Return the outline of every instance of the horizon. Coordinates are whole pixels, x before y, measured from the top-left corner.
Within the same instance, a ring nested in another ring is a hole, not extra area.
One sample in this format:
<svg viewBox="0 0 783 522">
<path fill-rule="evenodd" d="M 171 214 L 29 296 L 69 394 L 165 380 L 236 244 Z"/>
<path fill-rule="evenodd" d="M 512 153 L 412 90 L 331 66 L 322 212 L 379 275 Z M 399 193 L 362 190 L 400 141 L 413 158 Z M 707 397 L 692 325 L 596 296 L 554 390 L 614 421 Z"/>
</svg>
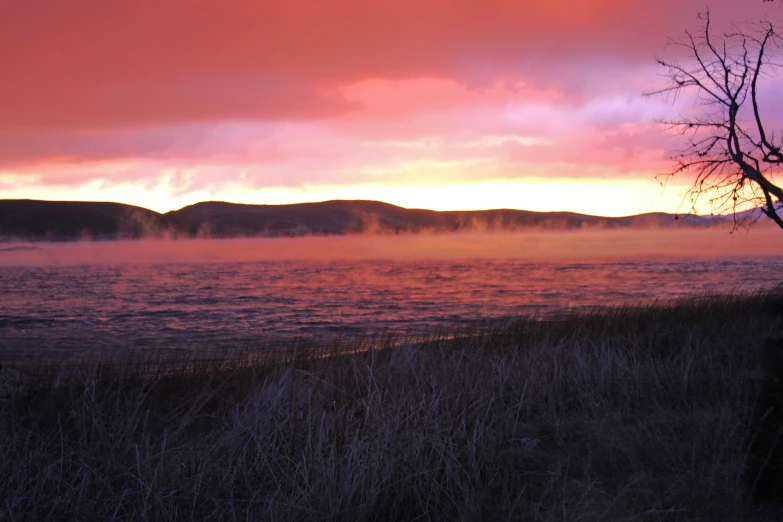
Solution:
<svg viewBox="0 0 783 522">
<path fill-rule="evenodd" d="M 696 27 L 703 2 L 695 0 L 657 2 L 605 0 L 588 4 L 574 0 L 548 5 L 497 0 L 488 5 L 430 0 L 380 5 L 344 0 L 316 4 L 287 0 L 260 3 L 243 0 L 182 4 L 176 1 L 97 3 L 85 0 L 68 3 L 47 0 L 0 10 L 5 79 L 0 86 L 0 199 L 110 201 L 165 212 L 208 200 L 245 204 L 275 205 L 337 200 L 375 200 L 407 208 L 441 211 L 507 209 L 617 217 L 657 212 L 689 214 L 692 206 L 682 196 L 691 181 L 686 177 L 671 180 L 664 189 L 654 176 L 667 170 L 681 140 L 661 129 L 655 121 L 692 108 L 692 101 L 642 97 L 642 91 L 662 85 L 655 57 L 667 53 L 666 41 Z M 717 31 L 731 22 L 780 17 L 779 3 L 713 0 L 708 3 Z M 766 78 L 761 94 L 773 102 L 783 80 Z M 781 123 L 772 105 L 770 126 L 777 129 Z"/>
<path fill-rule="evenodd" d="M 76 203 L 119 204 L 154 212 L 161 215 L 177 212 L 186 208 L 208 203 L 223 203 L 242 206 L 260 206 L 283 207 L 301 205 L 307 205 L 327 203 L 343 203 L 358 202 L 379 203 L 389 205 L 406 210 L 441 212 L 480 212 L 503 211 L 515 211 L 546 214 L 557 214 L 568 213 L 590 217 L 607 218 L 621 218 L 638 216 L 650 214 L 665 214 L 674 216 L 715 217 L 728 217 L 732 214 L 700 214 L 680 212 L 676 213 L 661 211 L 640 212 L 636 214 L 614 215 L 589 214 L 567 210 L 551 210 L 539 211 L 520 208 L 498 207 L 470 209 L 452 209 L 440 210 L 417 207 L 408 207 L 379 200 L 357 199 L 337 199 L 306 201 L 291 203 L 240 203 L 222 200 L 206 200 L 200 201 L 162 212 L 140 204 L 130 204 L 117 201 L 98 200 L 35 199 L 31 198 L 0 198 L 0 203 L 7 201 L 24 201 L 58 203 Z M 750 209 L 744 212 L 752 212 L 759 209 Z"/>
</svg>

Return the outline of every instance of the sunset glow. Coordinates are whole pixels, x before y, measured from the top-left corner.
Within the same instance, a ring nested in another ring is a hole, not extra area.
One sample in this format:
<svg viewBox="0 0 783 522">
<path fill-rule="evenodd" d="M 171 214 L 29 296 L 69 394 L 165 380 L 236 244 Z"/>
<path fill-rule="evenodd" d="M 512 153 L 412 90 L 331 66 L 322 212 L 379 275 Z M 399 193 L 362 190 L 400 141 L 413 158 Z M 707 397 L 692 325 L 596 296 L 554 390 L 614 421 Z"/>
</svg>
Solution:
<svg viewBox="0 0 783 522">
<path fill-rule="evenodd" d="M 4 78 L 0 85 L 0 198 L 118 201 L 165 212 L 204 200 L 275 204 L 334 199 L 374 199 L 414 208 L 563 210 L 611 216 L 657 211 L 680 212 L 687 179 L 661 188 L 654 175 L 666 170 L 678 140 L 663 133 L 654 121 L 682 108 L 662 99 L 643 99 L 641 92 L 660 81 L 653 57 L 663 52 L 666 40 L 693 26 L 703 1 L 604 0 L 587 2 L 454 1 L 424 0 L 383 3 L 352 0 L 308 1 L 117 1 L 113 2 L 36 0 L 0 6 L 0 57 Z M 778 5 L 720 0 L 709 4 L 717 24 L 780 14 Z M 765 89 L 779 88 L 778 79 L 771 79 Z"/>
</svg>

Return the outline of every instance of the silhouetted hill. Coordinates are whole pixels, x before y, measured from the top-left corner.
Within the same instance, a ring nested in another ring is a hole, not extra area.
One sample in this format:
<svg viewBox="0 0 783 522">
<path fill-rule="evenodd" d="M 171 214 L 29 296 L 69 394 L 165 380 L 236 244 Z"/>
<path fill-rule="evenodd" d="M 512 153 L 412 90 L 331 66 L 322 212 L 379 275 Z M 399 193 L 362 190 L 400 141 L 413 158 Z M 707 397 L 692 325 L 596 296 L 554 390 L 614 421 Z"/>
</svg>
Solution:
<svg viewBox="0 0 783 522">
<path fill-rule="evenodd" d="M 43 201 L 33 200 L 0 200 L 0 238 L 13 238 L 43 240 L 70 240 L 82 237 L 88 237 L 97 239 L 138 238 L 151 233 L 157 233 L 161 227 L 161 215 L 148 209 L 123 204 L 106 202 Z"/>
<path fill-rule="evenodd" d="M 706 226 L 714 222 L 711 218 L 690 216 L 677 222 L 672 214 L 652 213 L 626 217 L 612 218 L 565 212 L 538 212 L 504 209 L 480 211 L 438 211 L 404 208 L 382 202 L 357 200 L 281 205 L 247 205 L 219 202 L 203 202 L 163 214 L 135 206 L 102 202 L 58 202 L 27 200 L 0 200 L 0 237 L 33 240 L 70 240 L 85 237 L 97 239 L 127 239 L 147 236 L 212 237 L 331 235 L 358 233 L 398 233 L 476 231 L 495 231 L 531 229 L 600 229 L 633 227 L 646 228 Z"/>
<path fill-rule="evenodd" d="M 564 212 L 539 212 L 505 209 L 478 211 L 437 211 L 421 209 L 408 209 L 377 201 L 350 200 L 346 201 L 336 200 L 327 202 L 284 205 L 245 205 L 220 202 L 202 202 L 164 215 L 164 221 L 168 227 L 191 236 L 206 235 L 223 237 L 252 235 L 291 236 L 310 234 L 322 235 L 372 232 L 385 233 L 420 232 L 424 231 L 445 232 L 476 230 L 514 230 L 534 228 L 551 229 L 607 228 L 633 227 L 650 228 L 710 225 L 711 221 L 707 218 L 692 216 L 676 221 L 673 215 L 662 213 L 652 213 L 626 217 L 611 218 Z"/>
<path fill-rule="evenodd" d="M 388 231 L 416 230 L 416 213 L 429 211 L 414 211 L 381 202 L 360 201 L 333 201 L 285 205 L 246 205 L 221 202 L 203 202 L 164 214 L 165 223 L 172 228 L 190 235 L 240 236 L 255 235 L 299 235 L 312 234 L 327 235 L 365 232 L 372 230 L 377 222 L 380 229 Z"/>
</svg>

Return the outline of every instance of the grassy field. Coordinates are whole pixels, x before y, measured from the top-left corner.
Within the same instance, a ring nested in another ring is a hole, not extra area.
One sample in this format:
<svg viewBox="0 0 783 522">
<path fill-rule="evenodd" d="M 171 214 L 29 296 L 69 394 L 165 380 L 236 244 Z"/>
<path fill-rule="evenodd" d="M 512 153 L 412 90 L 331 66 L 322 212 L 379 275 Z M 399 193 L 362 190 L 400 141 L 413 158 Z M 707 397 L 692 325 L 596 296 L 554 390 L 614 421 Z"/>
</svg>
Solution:
<svg viewBox="0 0 783 522">
<path fill-rule="evenodd" d="M 762 470 L 782 459 L 776 449 L 780 398 L 768 373 L 783 365 L 774 355 L 783 330 L 783 295 L 740 295 L 714 297 L 569 315 L 550 321 L 521 320 L 497 326 L 487 333 L 441 332 L 415 343 L 399 344 L 394 339 L 310 341 L 273 356 L 251 351 L 208 360 L 176 360 L 150 355 L 122 362 L 93 362 L 75 366 L 5 367 L 0 373 L 0 520 L 546 520 L 579 521 L 636 520 L 783 520 L 783 512 L 770 499 L 774 475 Z"/>
</svg>

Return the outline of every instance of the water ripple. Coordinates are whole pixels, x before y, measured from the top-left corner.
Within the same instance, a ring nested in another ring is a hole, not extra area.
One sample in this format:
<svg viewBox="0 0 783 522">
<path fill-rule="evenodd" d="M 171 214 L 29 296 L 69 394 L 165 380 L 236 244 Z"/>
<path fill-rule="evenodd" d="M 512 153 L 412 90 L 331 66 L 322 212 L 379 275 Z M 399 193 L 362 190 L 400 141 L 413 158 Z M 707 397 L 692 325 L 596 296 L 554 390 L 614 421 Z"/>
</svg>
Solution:
<svg viewBox="0 0 783 522">
<path fill-rule="evenodd" d="M 707 293 L 776 288 L 783 265 L 782 257 L 757 260 L 738 260 L 619 263 L 537 263 L 509 260 L 407 261 L 263 262 L 109 266 L 7 267 L 0 270 L 0 351 L 15 353 L 66 352 L 154 348 L 197 349 L 202 346 L 243 344 L 264 339 L 340 333 L 363 333 L 381 330 L 424 331 L 482 318 L 504 318 L 516 315 Z"/>
</svg>

